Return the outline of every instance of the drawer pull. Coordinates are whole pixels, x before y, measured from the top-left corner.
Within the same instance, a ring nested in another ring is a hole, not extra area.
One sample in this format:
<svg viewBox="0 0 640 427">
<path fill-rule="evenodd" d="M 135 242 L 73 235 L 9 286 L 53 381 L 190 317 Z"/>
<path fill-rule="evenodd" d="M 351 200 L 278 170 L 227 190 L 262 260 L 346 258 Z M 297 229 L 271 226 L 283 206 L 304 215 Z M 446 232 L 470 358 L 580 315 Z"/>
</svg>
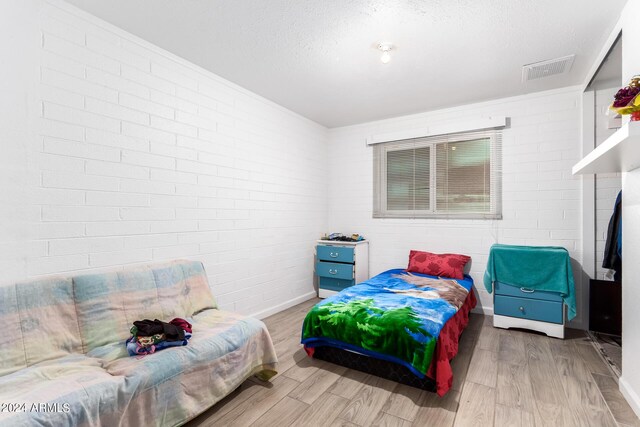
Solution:
<svg viewBox="0 0 640 427">
<path fill-rule="evenodd" d="M 339 257 L 339 253 L 337 252 L 330 252 L 330 257 L 335 258 Z"/>
<path fill-rule="evenodd" d="M 524 288 L 522 287 L 520 288 L 521 292 L 526 293 L 534 293 L 535 291 L 535 290 Z"/>
<path fill-rule="evenodd" d="M 329 271 L 328 272 L 333 275 L 337 274 L 338 272 L 338 270 L 336 269 L 329 269 Z"/>
<path fill-rule="evenodd" d="M 524 313 L 524 308 L 525 307 L 521 306 L 520 305 L 519 310 Z"/>
</svg>

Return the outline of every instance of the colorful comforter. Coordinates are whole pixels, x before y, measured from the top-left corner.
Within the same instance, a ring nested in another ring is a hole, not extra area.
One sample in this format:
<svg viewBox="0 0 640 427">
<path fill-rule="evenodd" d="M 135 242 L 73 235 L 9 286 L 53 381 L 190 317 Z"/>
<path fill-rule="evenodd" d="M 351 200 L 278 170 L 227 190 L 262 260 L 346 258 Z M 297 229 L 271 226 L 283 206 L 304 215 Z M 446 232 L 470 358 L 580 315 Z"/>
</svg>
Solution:
<svg viewBox="0 0 640 427">
<path fill-rule="evenodd" d="M 462 281 L 407 272 L 401 268 L 387 271 L 324 300 L 313 307 L 306 317 L 302 329 L 302 343 L 307 347 L 328 345 L 365 354 L 404 365 L 420 378 L 424 378 L 431 364 L 437 339 L 444 325 L 465 302 L 474 280 L 467 275 Z"/>
</svg>

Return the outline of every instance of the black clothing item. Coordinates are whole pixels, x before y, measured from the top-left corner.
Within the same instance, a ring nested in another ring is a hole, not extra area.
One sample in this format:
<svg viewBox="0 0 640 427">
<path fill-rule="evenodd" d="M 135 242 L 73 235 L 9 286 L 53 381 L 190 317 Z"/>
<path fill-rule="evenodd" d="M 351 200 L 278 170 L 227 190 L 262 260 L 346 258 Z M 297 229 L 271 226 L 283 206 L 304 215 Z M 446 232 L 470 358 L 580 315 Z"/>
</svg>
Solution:
<svg viewBox="0 0 640 427">
<path fill-rule="evenodd" d="M 184 330 L 178 326 L 155 319 L 154 320 L 145 319 L 141 321 L 134 321 L 134 325 L 136 328 L 136 336 L 151 336 L 164 333 L 166 341 L 180 341 L 184 340 Z"/>
<path fill-rule="evenodd" d="M 185 338 L 185 333 L 183 329 L 173 324 L 160 321 L 158 319 L 154 320 L 161 323 L 163 327 L 163 332 L 165 336 L 166 341 L 183 341 Z"/>
<path fill-rule="evenodd" d="M 607 236 L 602 267 L 615 270 L 614 280 L 619 281 L 621 280 L 622 268 L 621 255 L 618 250 L 622 237 L 620 224 L 622 220 L 622 192 L 620 192 L 616 200 L 613 214 L 608 225 Z"/>
<path fill-rule="evenodd" d="M 152 336 L 157 334 L 161 334 L 165 331 L 161 323 L 162 322 L 155 323 L 157 322 L 147 319 L 139 321 L 134 321 L 133 323 L 136 328 L 136 336 Z"/>
</svg>

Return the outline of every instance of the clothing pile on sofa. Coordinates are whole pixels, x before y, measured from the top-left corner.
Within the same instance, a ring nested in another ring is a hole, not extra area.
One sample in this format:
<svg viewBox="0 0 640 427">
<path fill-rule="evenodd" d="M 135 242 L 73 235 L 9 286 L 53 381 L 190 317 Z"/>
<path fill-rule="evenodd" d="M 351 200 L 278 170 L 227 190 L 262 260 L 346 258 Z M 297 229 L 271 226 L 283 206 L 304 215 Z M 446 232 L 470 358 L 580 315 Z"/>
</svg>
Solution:
<svg viewBox="0 0 640 427">
<path fill-rule="evenodd" d="M 133 326 L 130 330 L 132 336 L 126 340 L 126 345 L 129 355 L 133 356 L 151 354 L 155 352 L 169 347 L 182 346 L 186 346 L 191 337 L 192 329 L 192 325 L 184 319 L 180 318 L 175 318 L 167 323 L 157 319 L 153 320 L 146 319 L 133 322 Z"/>
</svg>

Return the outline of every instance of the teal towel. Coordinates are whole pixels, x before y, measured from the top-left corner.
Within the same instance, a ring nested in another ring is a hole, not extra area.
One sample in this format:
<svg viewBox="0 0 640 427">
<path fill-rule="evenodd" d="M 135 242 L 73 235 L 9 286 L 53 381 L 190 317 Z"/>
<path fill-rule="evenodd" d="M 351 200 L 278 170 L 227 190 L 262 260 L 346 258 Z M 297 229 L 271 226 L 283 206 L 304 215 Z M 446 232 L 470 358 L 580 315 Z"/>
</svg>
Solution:
<svg viewBox="0 0 640 427">
<path fill-rule="evenodd" d="M 488 292 L 492 293 L 492 284 L 497 281 L 504 284 L 543 291 L 559 292 L 568 308 L 568 320 L 573 319 L 576 315 L 574 280 L 568 251 L 561 247 L 540 247 L 494 244 L 491 248 L 484 277 L 484 285 Z"/>
</svg>

